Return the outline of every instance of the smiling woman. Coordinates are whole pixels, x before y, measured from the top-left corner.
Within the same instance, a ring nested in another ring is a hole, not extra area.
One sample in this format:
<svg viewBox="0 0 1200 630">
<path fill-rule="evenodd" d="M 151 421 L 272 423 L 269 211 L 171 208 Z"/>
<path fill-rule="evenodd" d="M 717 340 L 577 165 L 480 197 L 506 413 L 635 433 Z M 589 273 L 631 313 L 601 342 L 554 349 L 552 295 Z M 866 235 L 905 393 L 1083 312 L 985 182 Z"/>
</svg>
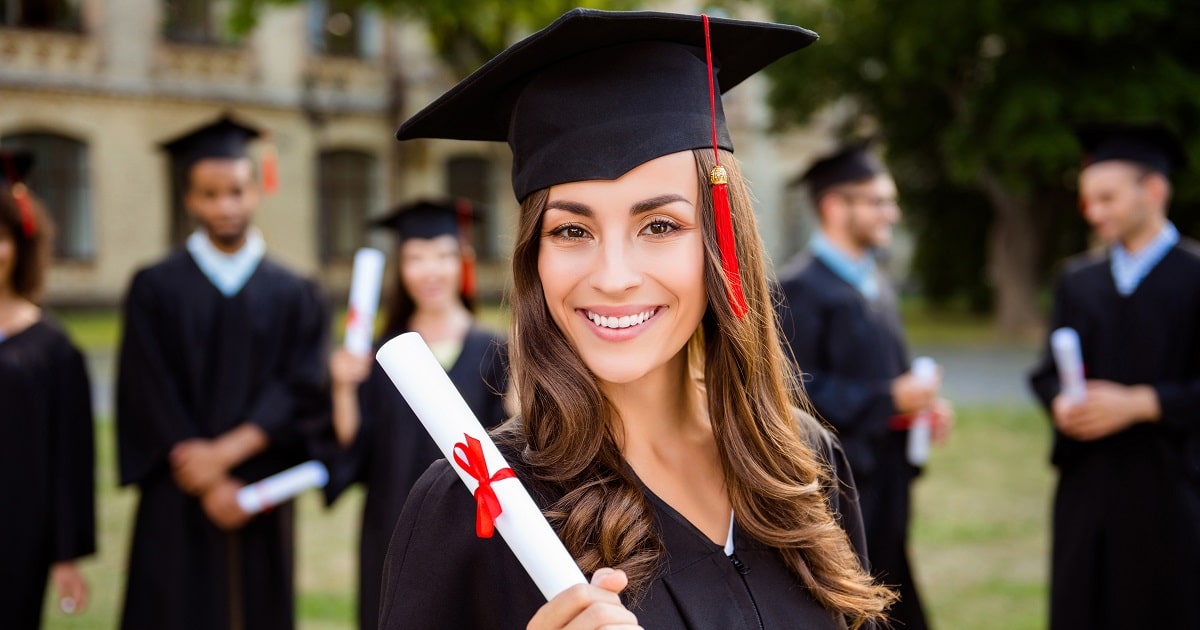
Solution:
<svg viewBox="0 0 1200 630">
<path fill-rule="evenodd" d="M 808 405 L 786 371 L 750 197 L 736 163 L 718 95 L 778 58 L 812 43 L 816 35 L 797 27 L 716 19 L 707 18 L 659 13 L 615 13 L 575 10 L 497 57 L 402 126 L 398 138 L 437 137 L 508 141 L 514 152 L 513 186 L 522 207 L 513 264 L 511 363 L 521 414 L 493 432 L 502 450 L 590 581 L 544 601 L 513 555 L 496 541 L 473 539 L 476 509 L 447 462 L 436 463 L 415 486 L 393 535 L 383 590 L 382 625 L 389 628 L 489 627 L 494 628 L 845 628 L 879 622 L 894 595 L 869 578 L 855 492 L 839 444 L 804 409 Z"/>
</svg>

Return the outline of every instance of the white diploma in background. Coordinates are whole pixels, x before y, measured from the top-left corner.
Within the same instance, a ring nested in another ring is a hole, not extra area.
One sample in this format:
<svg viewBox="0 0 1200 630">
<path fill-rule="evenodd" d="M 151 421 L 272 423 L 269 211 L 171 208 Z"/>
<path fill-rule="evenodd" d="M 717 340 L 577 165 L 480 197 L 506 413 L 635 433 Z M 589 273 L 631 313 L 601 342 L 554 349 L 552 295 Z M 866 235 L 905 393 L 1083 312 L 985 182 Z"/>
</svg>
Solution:
<svg viewBox="0 0 1200 630">
<path fill-rule="evenodd" d="M 328 473 L 324 465 L 314 459 L 241 488 L 237 494 L 237 501 L 240 508 L 248 514 L 253 515 L 282 503 L 309 489 L 323 487 L 328 482 Z"/>
<path fill-rule="evenodd" d="M 361 248 L 355 253 L 347 314 L 344 345 L 347 350 L 355 355 L 364 356 L 371 352 L 375 319 L 378 305 L 385 263 L 385 255 L 376 249 Z"/>
<path fill-rule="evenodd" d="M 909 463 L 915 466 L 922 466 L 927 460 L 930 452 L 932 420 L 930 410 L 921 410 L 915 415 L 909 430 L 907 445 L 906 456 Z M 937 374 L 937 364 L 932 358 L 923 356 L 914 358 L 911 369 L 915 378 L 922 384 L 931 384 L 935 381 Z"/>
<path fill-rule="evenodd" d="M 1054 330 L 1050 337 L 1050 344 L 1057 368 L 1062 392 L 1070 402 L 1075 403 L 1083 401 L 1086 396 L 1086 388 L 1080 340 L 1078 332 L 1071 328 L 1065 327 Z"/>
<path fill-rule="evenodd" d="M 469 436 L 481 442 L 488 476 L 509 466 L 421 337 L 411 332 L 396 337 L 384 344 L 375 357 L 473 495 L 480 483 L 455 462 L 455 446 Z M 514 477 L 491 483 L 503 511 L 495 520 L 495 527 L 547 600 L 574 585 L 586 583 L 584 576 L 520 481 Z M 445 526 L 474 527 L 473 523 L 452 523 Z"/>
</svg>

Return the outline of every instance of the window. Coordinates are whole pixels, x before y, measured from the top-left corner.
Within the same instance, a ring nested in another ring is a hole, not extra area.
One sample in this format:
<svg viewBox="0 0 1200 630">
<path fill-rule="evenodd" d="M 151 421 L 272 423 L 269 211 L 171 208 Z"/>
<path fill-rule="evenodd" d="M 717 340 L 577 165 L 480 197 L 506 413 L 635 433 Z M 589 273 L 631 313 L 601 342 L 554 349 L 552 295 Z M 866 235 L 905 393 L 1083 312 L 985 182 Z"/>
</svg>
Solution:
<svg viewBox="0 0 1200 630">
<path fill-rule="evenodd" d="M 77 32 L 81 31 L 80 6 L 81 0 L 0 0 L 0 26 L 23 28 Z"/>
<path fill-rule="evenodd" d="M 362 6 L 362 0 L 308 0 L 308 30 L 311 50 L 322 55 L 346 57 L 374 57 L 378 54 L 379 43 L 376 39 L 375 12 L 369 7 Z"/>
<path fill-rule="evenodd" d="M 355 251 L 365 243 L 366 223 L 374 197 L 374 185 L 375 157 L 363 152 L 350 150 L 332 150 L 322 152 L 319 157 L 319 213 L 318 226 L 319 250 L 322 261 L 351 259 Z"/>
<path fill-rule="evenodd" d="M 448 191 L 451 197 L 469 199 L 475 206 L 480 222 L 472 232 L 472 245 L 479 260 L 495 260 L 498 256 L 497 251 L 496 234 L 500 231 L 495 228 L 498 218 L 491 216 L 492 209 L 488 206 L 491 199 L 491 165 L 486 159 L 473 156 L 452 157 L 447 163 L 447 173 Z"/>
<path fill-rule="evenodd" d="M 94 254 L 87 145 L 67 137 L 46 133 L 23 133 L 5 136 L 0 142 L 3 146 L 28 149 L 34 153 L 35 161 L 28 180 L 31 190 L 41 200 L 55 225 L 54 253 L 58 259 L 84 261 L 91 260 Z"/>
<path fill-rule="evenodd" d="M 234 45 L 239 43 L 228 26 L 228 18 L 232 0 L 164 0 L 162 29 L 164 39 L 170 42 L 197 45 Z"/>
</svg>

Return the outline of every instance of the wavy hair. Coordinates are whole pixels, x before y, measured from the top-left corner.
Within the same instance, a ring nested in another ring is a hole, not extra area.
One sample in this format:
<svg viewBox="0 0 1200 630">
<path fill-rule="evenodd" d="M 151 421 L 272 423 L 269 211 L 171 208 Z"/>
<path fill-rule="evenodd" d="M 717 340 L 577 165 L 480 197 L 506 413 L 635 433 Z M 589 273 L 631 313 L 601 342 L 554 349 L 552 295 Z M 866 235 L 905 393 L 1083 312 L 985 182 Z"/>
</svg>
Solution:
<svg viewBox="0 0 1200 630">
<path fill-rule="evenodd" d="M 731 153 L 723 152 L 720 160 L 729 173 L 730 199 L 743 287 L 750 312 L 738 320 L 728 302 L 715 231 L 711 191 L 707 175 L 714 162 L 712 151 L 694 150 L 701 193 L 701 226 L 705 248 L 704 277 L 709 306 L 688 347 L 690 371 L 703 375 L 708 410 L 733 508 L 745 533 L 779 550 L 790 569 L 826 609 L 844 615 L 852 628 L 870 621 L 883 621 L 895 594 L 872 581 L 828 505 L 825 491 L 839 484 L 796 420 L 797 406 L 809 407 L 785 362 L 750 196 Z M 665 552 L 655 533 L 653 509 L 622 458 L 616 434 L 615 410 L 585 364 L 551 318 L 537 271 L 541 222 L 549 194 L 543 189 L 523 201 L 513 265 L 513 333 L 510 347 L 521 416 L 498 431 L 497 437 L 521 450 L 533 487 L 551 488 L 556 499 L 544 512 L 585 573 L 607 566 L 623 569 L 631 579 L 626 596 L 637 602 L 655 576 Z"/>
</svg>

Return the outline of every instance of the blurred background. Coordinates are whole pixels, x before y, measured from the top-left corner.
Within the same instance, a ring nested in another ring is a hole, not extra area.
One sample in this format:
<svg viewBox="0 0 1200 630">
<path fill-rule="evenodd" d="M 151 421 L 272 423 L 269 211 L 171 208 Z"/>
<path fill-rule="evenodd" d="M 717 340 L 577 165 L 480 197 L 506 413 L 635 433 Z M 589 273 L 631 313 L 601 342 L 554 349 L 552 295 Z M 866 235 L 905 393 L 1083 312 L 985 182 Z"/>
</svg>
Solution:
<svg viewBox="0 0 1200 630">
<path fill-rule="evenodd" d="M 1080 155 L 1070 130 L 1075 123 L 1101 120 L 1162 121 L 1180 133 L 1192 156 L 1200 155 L 1200 49 L 1192 45 L 1200 14 L 1182 0 L 991 0 L 923 2 L 896 0 L 610 1 L 581 3 L 598 8 L 653 9 L 791 22 L 820 32 L 821 41 L 733 90 L 725 100 L 731 132 L 755 196 L 760 232 L 777 267 L 805 246 L 814 222 L 797 175 L 846 137 L 876 136 L 898 182 L 904 214 L 903 236 L 888 256 L 888 269 L 903 289 L 903 312 L 914 354 L 930 354 L 946 368 L 945 389 L 959 411 L 957 434 L 934 456 L 917 488 L 914 563 L 935 623 L 942 628 L 1043 628 L 1049 510 L 1048 422 L 1025 391 L 1024 374 L 1034 360 L 1048 304 L 1047 287 L 1063 257 L 1089 247 L 1073 187 Z M 98 411 L 100 553 L 83 564 L 94 590 L 91 610 L 72 619 L 48 610 L 49 628 L 112 628 L 117 623 L 134 495 L 116 486 L 111 424 L 112 358 L 120 334 L 117 308 L 134 270 L 161 257 L 191 230 L 176 191 L 175 166 L 158 145 L 226 111 L 268 131 L 278 154 L 280 190 L 263 203 L 256 219 L 275 257 L 319 279 L 336 305 L 344 302 L 353 251 L 363 245 L 389 246 L 364 228 L 366 219 L 419 196 L 464 196 L 485 208 L 483 228 L 474 233 L 486 322 L 503 330 L 507 316 L 500 305 L 517 211 L 509 183 L 510 153 L 504 144 L 392 140 L 395 126 L 505 46 L 578 3 L 539 0 L 0 0 L 0 145 L 32 148 L 38 161 L 29 185 L 44 200 L 58 227 L 46 304 L 88 354 Z M 357 522 L 361 498 L 355 495 L 326 511 L 315 496 L 303 496 L 298 547 L 301 628 L 352 628 Z M 1200 181 L 1194 165 L 1176 177 L 1171 217 L 1184 235 L 1200 235 Z"/>
</svg>

